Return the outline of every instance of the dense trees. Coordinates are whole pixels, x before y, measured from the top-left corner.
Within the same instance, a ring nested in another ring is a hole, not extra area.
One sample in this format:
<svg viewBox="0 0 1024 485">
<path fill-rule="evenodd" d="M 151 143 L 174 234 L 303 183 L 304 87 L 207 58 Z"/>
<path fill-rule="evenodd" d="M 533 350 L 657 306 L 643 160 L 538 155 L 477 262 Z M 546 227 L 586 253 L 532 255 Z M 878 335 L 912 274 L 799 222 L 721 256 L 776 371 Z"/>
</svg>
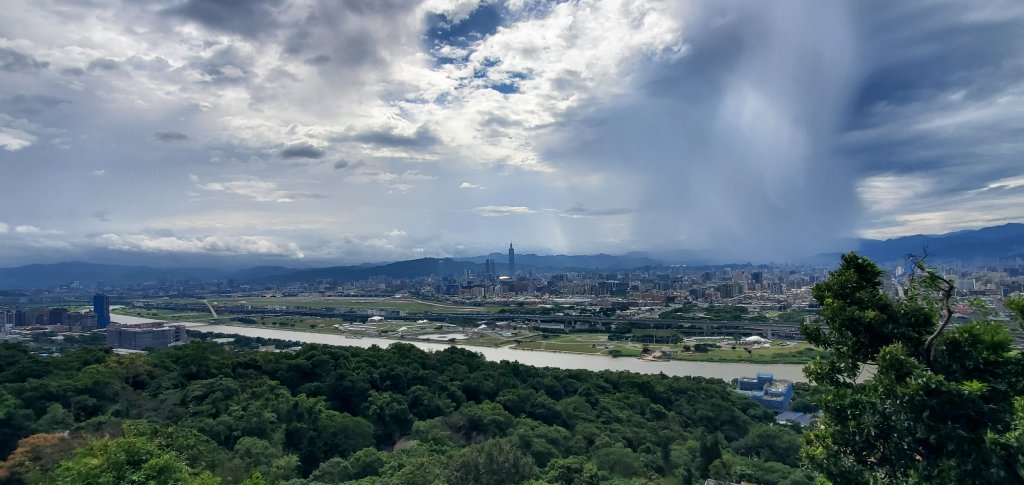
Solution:
<svg viewBox="0 0 1024 485">
<path fill-rule="evenodd" d="M 881 292 L 881 271 L 873 262 L 851 253 L 843 256 L 840 268 L 814 290 L 814 296 L 822 305 L 821 315 L 827 326 L 805 325 L 803 331 L 811 343 L 831 351 L 831 358 L 810 363 L 805 370 L 811 381 L 819 386 L 817 402 L 824 414 L 820 427 L 810 433 L 803 455 L 809 465 L 834 483 L 1010 483 L 1024 480 L 1024 361 L 1020 353 L 1011 349 L 1011 337 L 1002 323 L 976 322 L 942 329 L 939 322 L 948 320 L 951 283 L 918 263 L 920 276 L 908 298 L 896 301 Z M 1024 319 L 1023 300 L 1013 299 L 1006 305 Z M 871 378 L 861 382 L 856 379 L 865 371 Z"/>
<path fill-rule="evenodd" d="M 760 482 L 773 484 L 808 473 L 795 467 L 788 445 L 774 452 L 766 441 L 773 437 L 772 416 L 719 380 L 536 368 L 507 362 L 495 363 L 460 348 L 430 354 L 409 345 L 365 349 L 307 346 L 294 353 L 232 351 L 204 341 L 143 355 L 117 356 L 95 349 L 83 349 L 43 360 L 13 345 L 0 345 L 0 454 L 0 484 L 165 482 L 172 483 L 406 484 L 469 483 L 490 484 L 695 483 L 715 470 L 749 470 L 752 464 L 774 459 L 772 476 Z"/>
</svg>

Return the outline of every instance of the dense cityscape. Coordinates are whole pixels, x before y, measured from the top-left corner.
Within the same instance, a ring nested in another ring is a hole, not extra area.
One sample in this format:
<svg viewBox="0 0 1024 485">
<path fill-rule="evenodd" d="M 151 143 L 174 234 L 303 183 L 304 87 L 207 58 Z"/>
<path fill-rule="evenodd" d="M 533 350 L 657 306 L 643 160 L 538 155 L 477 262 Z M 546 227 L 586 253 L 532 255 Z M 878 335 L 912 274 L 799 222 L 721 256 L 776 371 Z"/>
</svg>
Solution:
<svg viewBox="0 0 1024 485">
<path fill-rule="evenodd" d="M 239 317 L 268 315 L 365 323 L 372 317 L 413 322 L 425 317 L 470 328 L 487 322 L 543 331 L 602 331 L 611 333 L 647 322 L 667 331 L 662 336 L 676 344 L 680 335 L 733 336 L 744 334 L 780 335 L 799 340 L 798 325 L 818 320 L 819 303 L 811 297 L 811 287 L 825 280 L 830 268 L 801 265 L 739 265 L 646 267 L 628 270 L 595 270 L 555 271 L 516 266 L 514 249 L 510 244 L 507 261 L 500 265 L 490 257 L 455 274 L 444 275 L 444 261 L 438 261 L 437 272 L 409 278 L 379 276 L 355 281 L 322 280 L 260 284 L 242 281 L 151 281 L 136 285 L 83 285 L 75 280 L 52 288 L 29 289 L 0 296 L 0 332 L 7 341 L 16 342 L 40 333 L 54 338 L 106 330 L 111 323 L 110 303 L 139 312 L 153 310 L 194 317 L 205 323 L 227 322 L 237 324 Z M 1019 258 L 999 264 L 976 265 L 956 262 L 943 263 L 935 268 L 956 286 L 953 321 L 968 321 L 982 316 L 1011 325 L 1012 319 L 1002 303 L 1005 298 L 1024 290 L 1024 265 Z M 893 298 L 902 298 L 914 277 L 914 268 L 906 261 L 887 266 L 883 290 Z M 160 346 L 186 341 L 181 331 L 176 336 L 160 327 L 148 330 L 149 334 L 163 333 Z M 435 302 L 438 306 L 413 309 L 401 304 L 405 301 Z M 141 350 L 148 345 L 137 343 L 123 347 Z M 397 336 L 415 336 L 417 332 L 409 331 Z"/>
</svg>

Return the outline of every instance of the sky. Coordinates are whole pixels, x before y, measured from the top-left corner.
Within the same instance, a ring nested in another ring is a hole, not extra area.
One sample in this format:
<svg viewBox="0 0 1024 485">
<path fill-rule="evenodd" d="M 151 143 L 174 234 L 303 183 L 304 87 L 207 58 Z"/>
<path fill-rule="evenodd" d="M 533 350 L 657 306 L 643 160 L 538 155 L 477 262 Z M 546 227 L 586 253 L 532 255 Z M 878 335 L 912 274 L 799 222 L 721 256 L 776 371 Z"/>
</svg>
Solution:
<svg viewBox="0 0 1024 485">
<path fill-rule="evenodd" d="M 767 261 L 847 249 L 851 239 L 937 233 L 1024 221 L 1024 5 L 1018 0 L 792 1 L 524 0 L 5 0 L 0 21 L 0 266 L 68 260 L 120 261 L 225 259 L 303 264 L 379 262 L 423 257 L 466 256 L 503 251 L 512 240 L 520 253 L 557 254 L 699 251 L 716 258 Z"/>
</svg>

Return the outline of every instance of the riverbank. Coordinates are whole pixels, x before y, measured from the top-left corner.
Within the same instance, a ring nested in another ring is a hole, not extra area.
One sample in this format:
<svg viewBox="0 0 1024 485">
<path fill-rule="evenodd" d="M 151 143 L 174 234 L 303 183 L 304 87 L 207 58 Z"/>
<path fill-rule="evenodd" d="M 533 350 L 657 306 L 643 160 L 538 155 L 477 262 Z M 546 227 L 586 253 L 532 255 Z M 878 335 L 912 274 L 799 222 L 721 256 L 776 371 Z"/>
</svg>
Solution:
<svg viewBox="0 0 1024 485">
<path fill-rule="evenodd" d="M 662 351 L 672 361 L 772 364 L 805 364 L 824 354 L 803 342 L 775 340 L 770 345 L 744 348 L 737 340 L 724 337 L 691 338 L 671 343 L 648 343 L 625 339 L 611 340 L 612 335 L 601 333 L 581 333 L 551 334 L 535 332 L 516 332 L 513 336 L 491 330 L 480 332 L 470 332 L 459 339 L 458 345 L 486 348 L 512 347 L 518 350 L 600 355 L 616 358 L 637 358 L 647 351 Z M 370 325 L 333 318 L 268 315 L 255 315 L 249 316 L 222 314 L 217 318 L 209 313 L 180 312 L 165 310 L 121 307 L 114 310 L 120 317 L 140 320 L 165 320 L 173 322 L 194 322 L 198 324 L 221 325 L 301 331 L 363 338 L 372 337 L 400 341 L 441 342 L 435 338 L 424 338 L 442 332 L 455 331 L 457 327 L 437 322 L 390 321 Z"/>
<path fill-rule="evenodd" d="M 252 323 L 238 323 L 231 314 L 215 319 L 209 314 L 181 313 L 170 311 L 118 308 L 113 319 L 131 323 L 166 320 L 177 323 L 191 322 L 189 326 L 208 325 L 222 325 L 243 328 L 295 331 L 347 337 L 374 338 L 396 341 L 449 344 L 435 339 L 419 339 L 418 335 L 432 335 L 426 332 L 438 331 L 434 324 L 420 325 L 405 322 L 374 325 L 372 329 L 364 325 L 348 327 L 341 319 L 318 319 L 312 320 L 296 317 L 252 317 Z M 497 335 L 478 335 L 458 341 L 457 345 L 474 348 L 509 348 L 522 351 L 592 355 L 623 359 L 635 359 L 642 354 L 645 343 L 625 341 L 611 341 L 608 334 L 576 333 L 555 335 L 549 334 L 530 333 L 504 337 Z M 823 354 L 805 343 L 776 341 L 772 347 L 746 350 L 722 338 L 704 338 L 673 344 L 648 344 L 651 350 L 670 351 L 669 361 L 724 363 L 778 364 L 804 364 Z M 702 351 L 692 350 L 699 343 L 707 344 L 719 342 L 719 347 L 710 346 Z M 412 332 L 398 333 L 408 328 Z"/>
<path fill-rule="evenodd" d="M 806 382 L 801 365 L 772 363 L 716 362 L 684 361 L 680 360 L 648 362 L 633 358 L 615 358 L 605 355 L 563 352 L 539 351 L 506 347 L 482 347 L 470 345 L 369 337 L 354 339 L 335 333 L 319 333 L 296 330 L 230 325 L 196 325 L 189 328 L 189 332 L 208 332 L 248 336 L 308 343 L 366 348 L 372 346 L 386 347 L 396 342 L 403 342 L 428 351 L 440 351 L 452 346 L 462 347 L 479 353 L 489 360 L 496 361 L 506 360 L 539 367 L 551 367 L 597 371 L 625 371 L 646 374 L 663 374 L 673 376 L 696 376 L 720 379 L 728 381 L 742 376 L 752 376 L 759 372 L 771 372 L 778 378 L 801 382 Z"/>
</svg>

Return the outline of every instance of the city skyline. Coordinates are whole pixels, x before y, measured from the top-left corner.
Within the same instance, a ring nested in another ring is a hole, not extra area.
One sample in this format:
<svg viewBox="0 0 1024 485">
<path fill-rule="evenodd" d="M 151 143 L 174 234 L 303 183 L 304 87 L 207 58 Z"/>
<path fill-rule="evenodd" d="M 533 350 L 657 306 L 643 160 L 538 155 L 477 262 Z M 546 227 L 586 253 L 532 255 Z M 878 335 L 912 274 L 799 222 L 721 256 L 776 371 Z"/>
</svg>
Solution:
<svg viewBox="0 0 1024 485">
<path fill-rule="evenodd" d="M 482 2 L 468 1 L 330 2 L 182 0 L 176 3 L 11 1 L 0 20 L 0 166 L 6 202 L 0 205 L 0 266 L 53 261 L 155 257 L 233 257 L 271 261 L 356 263 L 491 254 L 511 239 L 536 254 L 590 254 L 694 250 L 722 259 L 768 261 L 842 250 L 855 238 L 931 234 L 1024 221 L 1024 172 L 1020 169 L 1024 66 L 1017 58 L 1024 43 L 1024 7 L 1013 1 L 953 2 L 795 2 L 769 5 L 740 2 Z"/>
</svg>

